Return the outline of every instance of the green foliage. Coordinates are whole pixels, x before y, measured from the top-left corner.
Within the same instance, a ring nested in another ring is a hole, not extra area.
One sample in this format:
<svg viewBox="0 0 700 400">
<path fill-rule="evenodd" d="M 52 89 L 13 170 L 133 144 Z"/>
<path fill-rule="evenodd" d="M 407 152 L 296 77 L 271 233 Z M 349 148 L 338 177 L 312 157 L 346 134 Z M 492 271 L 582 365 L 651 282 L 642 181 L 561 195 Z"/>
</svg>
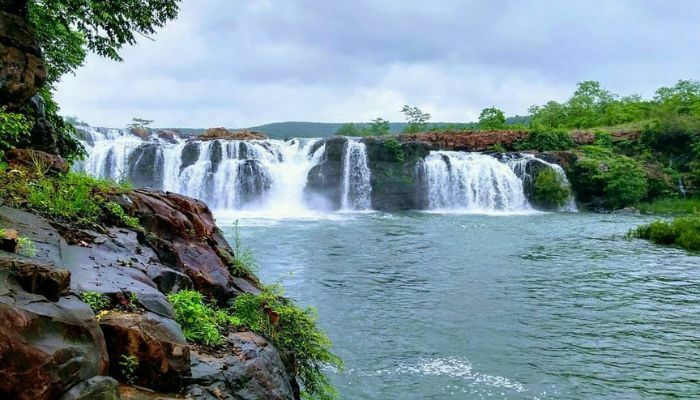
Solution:
<svg viewBox="0 0 700 400">
<path fill-rule="evenodd" d="M 569 177 L 576 191 L 578 199 L 583 202 L 597 201 L 599 206 L 610 208 L 621 208 L 639 202 L 646 194 L 648 186 L 645 171 L 639 162 L 631 158 L 616 154 L 610 149 L 598 146 L 584 146 L 584 152 L 576 163 L 569 169 Z"/>
<path fill-rule="evenodd" d="M 402 162 L 406 159 L 401 145 L 396 139 L 392 138 L 383 141 L 382 143 L 383 145 L 393 157 L 397 162 Z"/>
<path fill-rule="evenodd" d="M 95 313 L 99 313 L 101 311 L 106 309 L 110 306 L 110 302 L 107 296 L 103 295 L 103 294 L 91 291 L 87 291 L 80 294 L 82 301 L 86 303 Z"/>
<path fill-rule="evenodd" d="M 342 136 L 347 136 L 352 137 L 359 136 L 363 135 L 361 130 L 356 124 L 352 123 L 345 123 L 347 124 L 343 124 L 336 132 L 335 135 Z"/>
<path fill-rule="evenodd" d="M 293 359 L 284 361 L 292 364 L 298 372 L 298 377 L 307 396 L 320 399 L 330 399 L 335 397 L 335 391 L 322 371 L 324 364 L 342 368 L 342 362 L 338 357 L 330 352 L 331 342 L 325 334 L 316 325 L 316 315 L 314 310 L 309 308 L 303 309 L 296 306 L 291 300 L 282 297 L 279 288 L 272 287 L 265 289 L 261 295 L 244 294 L 236 297 L 233 309 L 235 314 L 244 325 L 268 339 L 283 354 L 293 355 Z"/>
<path fill-rule="evenodd" d="M 488 149 L 489 152 L 502 153 L 504 153 L 508 151 L 507 149 L 502 143 L 498 142 L 490 146 Z"/>
<path fill-rule="evenodd" d="M 226 312 L 206 303 L 199 292 L 190 290 L 184 290 L 179 292 L 169 294 L 168 299 L 172 304 L 175 310 L 175 319 L 182 328 L 184 334 L 188 341 L 212 346 L 221 344 L 224 338 L 222 332 L 230 326 L 237 326 L 242 324 L 237 317 L 232 316 Z"/>
<path fill-rule="evenodd" d="M 666 245 L 677 245 L 687 250 L 694 251 L 700 251 L 700 214 L 694 214 L 689 216 L 676 218 L 671 221 L 655 221 L 649 224 L 641 226 L 628 232 L 628 237 L 634 237 L 649 240 L 654 243 Z"/>
<path fill-rule="evenodd" d="M 148 37 L 167 22 L 177 16 L 179 0 L 132 0 L 110 1 L 70 0 L 29 0 L 29 17 L 37 33 L 37 37 L 45 55 L 49 73 L 49 82 L 54 83 L 61 75 L 73 71 L 83 63 L 87 49 L 100 55 L 116 60 L 121 60 L 117 52 L 125 45 L 135 45 L 139 36 Z"/>
<path fill-rule="evenodd" d="M 2 157 L 5 151 L 15 147 L 22 137 L 27 136 L 32 128 L 32 124 L 24 115 L 16 113 L 10 113 L 6 112 L 4 107 L 0 107 L 0 158 Z"/>
<path fill-rule="evenodd" d="M 53 99 L 53 95 L 48 87 L 44 87 L 38 92 L 43 101 L 44 116 L 33 116 L 34 120 L 41 118 L 43 123 L 51 129 L 51 139 L 49 143 L 45 143 L 48 132 L 40 131 L 32 134 L 31 140 L 26 143 L 27 147 L 37 148 L 57 154 L 70 161 L 84 158 L 87 154 L 83 146 L 76 138 L 77 134 L 74 126 L 64 120 L 58 113 L 60 109 L 57 104 Z"/>
<path fill-rule="evenodd" d="M 381 118 L 377 118 L 372 121 L 369 128 L 365 133 L 365 135 L 374 136 L 382 136 L 390 134 L 390 122 Z"/>
<path fill-rule="evenodd" d="M 11 206 L 34 210 L 51 218 L 87 227 L 95 227 L 107 222 L 113 222 L 128 227 L 139 229 L 138 221 L 134 218 L 127 216 L 121 206 L 115 203 L 110 204 L 107 197 L 122 193 L 129 188 L 125 186 L 119 186 L 108 180 L 97 179 L 83 173 L 70 172 L 53 176 L 44 175 L 48 167 L 41 165 L 37 162 L 32 170 L 0 170 L 0 196 Z"/>
<path fill-rule="evenodd" d="M 422 111 L 418 107 L 414 106 L 404 105 L 401 111 L 405 116 L 408 123 L 408 126 L 404 129 L 404 133 L 414 133 L 428 130 L 427 129 L 428 123 L 431 119 L 431 115 Z"/>
<path fill-rule="evenodd" d="M 254 277 L 259 267 L 258 262 L 252 250 L 242 244 L 239 225 L 239 221 L 237 219 L 233 226 L 234 259 L 230 269 L 232 275 L 240 277 Z"/>
<path fill-rule="evenodd" d="M 123 224 L 125 226 L 137 230 L 143 230 L 138 218 L 127 215 L 123 208 L 119 204 L 112 202 L 105 202 L 104 207 L 107 211 L 110 214 Z"/>
<path fill-rule="evenodd" d="M 573 142 L 568 132 L 569 131 L 556 129 L 544 130 L 535 129 L 531 131 L 526 138 L 515 143 L 515 148 L 518 150 L 533 150 L 544 151 L 565 150 L 573 147 Z"/>
<path fill-rule="evenodd" d="M 138 118 L 132 118 L 132 122 L 126 126 L 128 127 L 126 128 L 139 129 L 146 129 L 155 121 L 146 119 Z"/>
<path fill-rule="evenodd" d="M 20 254 L 29 257 L 33 257 L 37 255 L 38 251 L 33 241 L 25 237 L 18 237 L 18 254 Z"/>
<path fill-rule="evenodd" d="M 137 357 L 133 355 L 129 355 L 123 354 L 120 358 L 119 365 L 121 374 L 126 380 L 128 384 L 133 385 L 136 383 L 136 378 L 137 378 L 135 374 L 136 370 L 139 366 L 139 361 Z"/>
<path fill-rule="evenodd" d="M 479 125 L 480 129 L 485 130 L 495 130 L 504 129 L 506 125 L 506 118 L 504 112 L 494 107 L 490 107 L 482 110 L 479 117 Z"/>
<path fill-rule="evenodd" d="M 546 208 L 555 209 L 564 206 L 571 195 L 571 191 L 569 186 L 563 178 L 552 169 L 546 169 L 537 174 L 534 184 L 534 198 L 538 204 Z"/>
</svg>

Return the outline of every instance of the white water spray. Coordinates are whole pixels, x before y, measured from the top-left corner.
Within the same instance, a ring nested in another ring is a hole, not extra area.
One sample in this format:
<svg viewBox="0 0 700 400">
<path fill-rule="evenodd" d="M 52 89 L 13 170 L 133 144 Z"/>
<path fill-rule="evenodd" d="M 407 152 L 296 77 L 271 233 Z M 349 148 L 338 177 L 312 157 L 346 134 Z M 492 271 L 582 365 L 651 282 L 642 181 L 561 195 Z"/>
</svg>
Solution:
<svg viewBox="0 0 700 400">
<path fill-rule="evenodd" d="M 341 208 L 344 210 L 366 210 L 371 208 L 371 173 L 368 164 L 368 158 L 365 144 L 353 139 L 349 138 L 344 147 L 343 162 L 343 174 L 342 187 Z"/>
</svg>

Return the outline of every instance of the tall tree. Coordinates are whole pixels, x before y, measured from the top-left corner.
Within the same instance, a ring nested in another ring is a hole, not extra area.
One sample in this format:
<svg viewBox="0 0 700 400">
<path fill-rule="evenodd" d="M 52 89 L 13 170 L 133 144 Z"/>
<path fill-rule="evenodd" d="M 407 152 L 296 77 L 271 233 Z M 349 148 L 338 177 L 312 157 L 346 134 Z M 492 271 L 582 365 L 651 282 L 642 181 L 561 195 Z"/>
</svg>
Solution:
<svg viewBox="0 0 700 400">
<path fill-rule="evenodd" d="M 490 107 L 482 110 L 479 117 L 479 125 L 480 129 L 485 130 L 496 130 L 504 128 L 506 124 L 506 120 L 505 115 L 503 111 L 499 109 L 494 107 Z"/>
<path fill-rule="evenodd" d="M 421 131 L 426 130 L 428 123 L 432 116 L 428 113 L 424 112 L 415 106 L 404 105 L 401 111 L 405 116 L 408 123 L 408 126 L 404 130 L 404 132 L 409 133 L 413 133 Z"/>
</svg>

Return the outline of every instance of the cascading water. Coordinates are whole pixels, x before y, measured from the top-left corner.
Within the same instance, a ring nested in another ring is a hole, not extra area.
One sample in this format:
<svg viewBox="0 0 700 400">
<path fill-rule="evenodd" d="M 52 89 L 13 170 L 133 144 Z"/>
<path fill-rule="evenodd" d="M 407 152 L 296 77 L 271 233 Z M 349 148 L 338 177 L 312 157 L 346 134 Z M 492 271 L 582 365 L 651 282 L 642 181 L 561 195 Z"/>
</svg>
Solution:
<svg viewBox="0 0 700 400">
<path fill-rule="evenodd" d="M 204 200 L 212 209 L 265 209 L 269 211 L 282 210 L 291 213 L 308 210 L 304 200 L 304 190 L 309 170 L 321 160 L 325 146 L 314 146 L 317 140 L 255 140 L 249 141 L 227 140 L 200 141 L 177 138 L 164 140 L 152 135 L 147 141 L 124 130 L 109 130 L 92 128 L 83 131 L 84 138 L 83 142 L 89 153 L 88 159 L 76 167 L 94 176 L 145 182 L 143 185 L 179 193 Z M 144 179 L 144 175 L 149 176 L 151 180 Z"/>
<path fill-rule="evenodd" d="M 517 177 L 513 170 L 493 157 L 484 154 L 447 151 L 432 151 L 425 159 L 423 165 L 427 190 L 428 205 L 430 209 L 442 209 L 461 210 L 473 212 L 490 211 L 525 211 L 531 208 L 524 194 L 522 180 Z"/>
<path fill-rule="evenodd" d="M 371 208 L 371 174 L 368 163 L 367 149 L 365 144 L 353 139 L 348 139 L 344 147 L 343 158 L 343 174 L 342 187 L 341 208 L 344 210 L 366 210 Z"/>
<path fill-rule="evenodd" d="M 533 176 L 528 170 L 528 165 L 534 162 L 540 163 L 553 170 L 562 184 L 570 188 L 571 186 L 566 174 L 562 167 L 557 164 L 548 162 L 531 154 L 525 153 L 518 153 L 515 157 L 511 156 L 507 158 L 507 164 L 520 179 L 527 184 L 533 184 Z M 566 203 L 559 209 L 562 211 L 568 211 L 573 212 L 577 211 L 574 197 L 570 196 Z"/>
</svg>

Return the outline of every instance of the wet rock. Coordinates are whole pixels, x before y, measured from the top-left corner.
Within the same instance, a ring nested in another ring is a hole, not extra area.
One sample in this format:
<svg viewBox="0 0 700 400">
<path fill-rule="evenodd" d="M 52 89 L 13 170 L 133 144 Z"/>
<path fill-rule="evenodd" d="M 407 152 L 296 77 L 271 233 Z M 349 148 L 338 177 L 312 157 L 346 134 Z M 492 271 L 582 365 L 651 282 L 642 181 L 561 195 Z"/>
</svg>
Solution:
<svg viewBox="0 0 700 400">
<path fill-rule="evenodd" d="M 173 144 L 177 143 L 177 139 L 181 137 L 181 133 L 179 131 L 175 130 L 156 130 L 155 135 L 160 139 L 166 141 Z"/>
<path fill-rule="evenodd" d="M 188 394 L 195 399 L 262 399 L 279 400 L 286 399 L 291 400 L 295 398 L 290 376 L 287 372 L 277 351 L 263 338 L 251 332 L 238 332 L 229 334 L 227 341 L 236 350 L 223 358 L 219 358 L 199 353 L 193 351 L 192 384 L 188 389 Z"/>
<path fill-rule="evenodd" d="M 494 145 L 499 144 L 507 148 L 512 148 L 516 141 L 526 138 L 528 135 L 528 131 L 454 131 L 452 132 L 427 132 L 412 134 L 402 134 L 397 137 L 400 142 L 417 142 L 423 144 L 432 150 L 473 151 L 487 151 Z"/>
<path fill-rule="evenodd" d="M 322 145 L 325 145 L 325 150 L 323 156 L 317 165 L 310 170 L 307 177 L 307 184 L 305 190 L 305 194 L 309 202 L 314 204 L 319 208 L 325 208 L 329 210 L 339 209 L 341 206 L 341 192 L 343 176 L 343 157 L 344 147 L 347 141 L 346 137 L 333 137 L 318 142 L 316 146 L 310 150 L 313 152 Z M 327 202 L 324 207 L 324 202 Z"/>
<path fill-rule="evenodd" d="M 184 147 L 181 154 L 181 158 L 180 173 L 186 168 L 194 164 L 198 160 L 200 151 L 199 144 L 198 142 L 188 142 Z"/>
<path fill-rule="evenodd" d="M 69 169 L 69 165 L 67 161 L 61 157 L 56 155 L 47 153 L 39 150 L 25 149 L 12 149 L 6 153 L 6 156 L 9 166 L 14 168 L 19 167 L 28 168 L 31 170 L 37 168 L 46 173 L 54 174 L 67 172 Z"/>
<path fill-rule="evenodd" d="M 62 400 L 117 400 L 120 398 L 118 389 L 119 385 L 115 379 L 105 376 L 96 376 L 78 384 L 72 388 L 59 399 Z"/>
<path fill-rule="evenodd" d="M 125 382 L 131 380 L 140 385 L 156 389 L 174 391 L 181 386 L 183 379 L 190 376 L 190 352 L 189 347 L 179 326 L 173 320 L 148 312 L 143 314 L 111 312 L 100 319 L 100 326 L 103 332 L 109 353 L 110 361 L 110 374 Z M 119 365 L 119 361 L 123 360 L 123 356 L 132 356 L 139 362 L 131 372 Z"/>
<path fill-rule="evenodd" d="M 17 231 L 13 229 L 3 229 L 0 233 L 0 250 L 12 253 L 16 253 L 18 249 L 19 239 L 19 235 Z"/>
<path fill-rule="evenodd" d="M 8 13 L 6 9 L 0 12 L 0 103 L 13 110 L 25 105 L 38 91 L 46 81 L 47 73 L 40 48 L 32 28 L 25 18 Z"/>
<path fill-rule="evenodd" d="M 267 139 L 267 136 L 260 132 L 248 130 L 235 131 L 231 131 L 225 128 L 210 128 L 205 131 L 198 139 L 203 141 L 220 139 L 225 140 L 263 140 Z"/>
<path fill-rule="evenodd" d="M 128 167 L 128 178 L 135 186 L 140 187 L 162 188 L 163 183 L 162 168 L 163 159 L 160 152 L 160 145 L 153 143 L 145 143 L 134 150 L 130 155 L 127 163 Z"/>
<path fill-rule="evenodd" d="M 42 295 L 51 301 L 58 301 L 60 297 L 67 294 L 70 286 L 70 272 L 64 269 L 60 269 L 52 265 L 25 257 L 0 252 L 0 270 L 7 271 L 24 290 L 30 293 Z"/>
<path fill-rule="evenodd" d="M 26 292 L 8 271 L 0 270 L 0 354 L 0 397 L 5 399 L 32 400 L 55 399 L 80 382 L 107 373 L 108 358 L 102 334 L 90 308 L 74 296 L 60 298 L 58 302 L 53 302 L 40 295 Z"/>
</svg>

